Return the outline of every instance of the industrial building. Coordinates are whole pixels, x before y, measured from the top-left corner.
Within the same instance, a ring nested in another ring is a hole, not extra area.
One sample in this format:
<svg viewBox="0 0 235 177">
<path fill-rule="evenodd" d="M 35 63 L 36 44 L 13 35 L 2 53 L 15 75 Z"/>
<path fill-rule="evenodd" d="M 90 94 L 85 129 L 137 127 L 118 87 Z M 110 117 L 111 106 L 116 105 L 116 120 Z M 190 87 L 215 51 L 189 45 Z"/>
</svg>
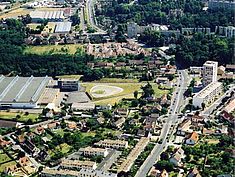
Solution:
<svg viewBox="0 0 235 177">
<path fill-rule="evenodd" d="M 211 9 L 217 9 L 221 8 L 226 9 L 235 9 L 235 1 L 233 0 L 209 0 L 208 4 L 208 8 Z"/>
<path fill-rule="evenodd" d="M 18 77 L 20 76 L 12 77 L 6 77 L 2 75 L 1 77 L 0 75 L 0 107 L 9 108 L 7 107 L 20 108 L 33 108 L 38 107 L 38 101 L 40 97 L 44 91 L 46 87 L 52 79 L 52 78 L 45 76 L 47 77 L 32 77 L 34 76 L 28 77 Z"/>
<path fill-rule="evenodd" d="M 72 22 L 56 22 L 55 34 L 56 33 L 69 33 L 71 30 Z"/>
<path fill-rule="evenodd" d="M 202 73 L 202 78 L 203 76 L 202 83 L 205 87 L 206 86 L 213 82 L 216 82 L 217 80 L 217 74 L 218 66 L 218 62 L 212 61 L 207 61 L 203 64 Z"/>
<path fill-rule="evenodd" d="M 199 92 L 193 96 L 193 105 L 196 107 L 202 108 L 202 103 L 204 103 L 206 107 L 207 106 L 215 101 L 218 96 L 221 95 L 221 94 L 223 90 L 222 83 L 220 82 L 212 82 L 212 83 L 208 85 Z"/>
<path fill-rule="evenodd" d="M 64 16 L 64 11 L 41 11 L 38 10 L 30 12 L 30 17 L 32 18 L 32 22 L 40 22 L 44 20 L 48 20 L 49 22 L 62 21 L 63 21 L 65 17 Z"/>
<path fill-rule="evenodd" d="M 58 84 L 59 88 L 63 91 L 78 91 L 79 89 L 79 83 L 78 79 L 62 79 L 64 78 L 58 80 Z"/>
</svg>

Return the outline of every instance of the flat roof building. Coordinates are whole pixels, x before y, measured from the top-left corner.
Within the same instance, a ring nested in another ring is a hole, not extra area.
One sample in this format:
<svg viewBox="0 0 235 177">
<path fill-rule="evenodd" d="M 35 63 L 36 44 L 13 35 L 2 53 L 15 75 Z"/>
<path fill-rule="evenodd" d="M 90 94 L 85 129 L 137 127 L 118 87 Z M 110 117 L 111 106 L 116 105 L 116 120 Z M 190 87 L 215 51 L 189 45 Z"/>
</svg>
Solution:
<svg viewBox="0 0 235 177">
<path fill-rule="evenodd" d="M 217 80 L 217 74 L 218 66 L 218 62 L 212 61 L 207 61 L 203 64 L 202 73 L 202 78 L 203 76 L 202 82 L 204 86 L 206 86 L 213 82 L 216 82 Z"/>
<path fill-rule="evenodd" d="M 120 149 L 121 148 L 128 148 L 128 143 L 129 142 L 120 140 L 116 140 L 104 139 L 106 140 L 102 140 L 94 144 L 96 145 L 96 146 L 108 148 Z"/>
<path fill-rule="evenodd" d="M 89 147 L 85 147 L 87 148 L 81 148 L 79 149 L 79 153 L 84 155 L 87 156 L 100 156 L 98 155 L 105 157 L 109 154 L 108 153 L 107 149 L 97 148 Z"/>
<path fill-rule="evenodd" d="M 47 20 L 51 22 L 54 21 L 63 21 L 64 19 L 64 11 L 42 11 L 37 10 L 30 12 L 30 17 L 32 18 L 32 22 L 40 22 L 44 20 Z"/>
<path fill-rule="evenodd" d="M 20 77 L 18 76 L 14 77 L 10 77 L 0 76 L 0 107 L 4 107 L 25 108 L 34 108 L 38 106 L 38 101 L 43 92 L 48 84 L 52 79 L 53 78 L 47 77 L 49 76 L 43 77 L 32 77 L 34 76 L 28 77 Z"/>
<path fill-rule="evenodd" d="M 140 154 L 145 148 L 147 145 L 149 141 L 149 138 L 143 137 L 139 140 L 139 141 L 134 148 L 127 157 L 125 161 L 121 164 L 118 170 L 118 172 L 128 172 L 131 168 L 131 167 L 134 163 L 137 158 Z"/>
<path fill-rule="evenodd" d="M 79 80 L 77 79 L 59 79 L 58 81 L 58 85 L 61 90 L 68 91 L 78 91 L 79 89 Z"/>
<path fill-rule="evenodd" d="M 221 94 L 223 90 L 222 87 L 222 83 L 220 82 L 214 82 L 208 85 L 199 92 L 193 96 L 193 105 L 196 107 L 202 108 L 202 103 L 206 104 L 204 105 L 206 106 L 212 103 L 217 99 L 215 98 Z"/>
<path fill-rule="evenodd" d="M 56 22 L 55 34 L 56 33 L 69 33 L 71 30 L 72 22 Z"/>
<path fill-rule="evenodd" d="M 60 165 L 61 168 L 65 169 L 69 169 L 73 170 L 74 169 L 79 170 L 83 168 L 86 169 L 93 169 L 93 170 L 97 168 L 96 162 L 88 161 L 73 160 L 69 160 L 66 159 L 62 160 L 62 161 Z"/>
</svg>

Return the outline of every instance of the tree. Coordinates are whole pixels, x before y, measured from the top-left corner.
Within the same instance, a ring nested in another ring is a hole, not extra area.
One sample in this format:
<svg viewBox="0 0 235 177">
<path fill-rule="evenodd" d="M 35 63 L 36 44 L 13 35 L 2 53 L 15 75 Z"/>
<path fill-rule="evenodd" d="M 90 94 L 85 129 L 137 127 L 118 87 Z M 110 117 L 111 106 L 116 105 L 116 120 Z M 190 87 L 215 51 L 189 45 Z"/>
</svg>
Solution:
<svg viewBox="0 0 235 177">
<path fill-rule="evenodd" d="M 134 91 L 134 98 L 137 99 L 138 97 L 138 91 L 136 91 L 138 90 Z"/>
<path fill-rule="evenodd" d="M 205 104 L 203 101 L 201 104 L 202 110 L 204 110 L 206 105 Z"/>
<path fill-rule="evenodd" d="M 174 167 L 172 163 L 171 163 L 167 160 L 161 160 L 157 162 L 156 167 L 156 168 L 160 170 L 164 170 L 164 169 L 168 171 L 168 172 L 173 171 Z"/>
</svg>

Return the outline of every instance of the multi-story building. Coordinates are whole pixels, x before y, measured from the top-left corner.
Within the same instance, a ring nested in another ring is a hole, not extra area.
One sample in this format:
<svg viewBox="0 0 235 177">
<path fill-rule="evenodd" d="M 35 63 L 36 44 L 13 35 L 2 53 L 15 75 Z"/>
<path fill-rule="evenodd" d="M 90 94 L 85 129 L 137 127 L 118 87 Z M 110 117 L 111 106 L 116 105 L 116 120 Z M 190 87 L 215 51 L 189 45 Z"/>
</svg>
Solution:
<svg viewBox="0 0 235 177">
<path fill-rule="evenodd" d="M 223 89 L 222 84 L 221 82 L 212 82 L 212 83 L 208 85 L 199 92 L 193 96 L 193 104 L 196 108 L 197 107 L 201 108 L 202 107 L 202 103 L 206 104 L 204 105 L 206 106 L 212 103 L 216 100 L 217 96 L 218 96 L 222 93 Z"/>
<path fill-rule="evenodd" d="M 235 9 L 235 1 L 233 0 L 209 0 L 208 4 L 208 8 L 211 9 L 221 9 L 219 8 L 228 9 Z"/>
<path fill-rule="evenodd" d="M 79 170 L 83 168 L 86 169 L 91 169 L 95 170 L 97 167 L 96 162 L 88 161 L 73 160 L 69 160 L 66 159 L 62 160 L 62 161 L 60 165 L 61 168 L 66 169 L 75 170 L 73 169 Z"/>
<path fill-rule="evenodd" d="M 84 169 L 84 168 L 79 171 L 68 170 L 64 170 L 60 169 L 61 170 L 54 169 L 44 168 L 40 175 L 42 177 L 117 177 L 117 174 L 108 172 L 105 172 L 100 170 Z"/>
<path fill-rule="evenodd" d="M 202 78 L 203 76 L 202 82 L 204 86 L 210 85 L 209 84 L 217 81 L 217 74 L 218 66 L 218 62 L 212 61 L 207 61 L 203 64 L 202 73 Z"/>
<path fill-rule="evenodd" d="M 120 140 L 116 140 L 104 139 L 106 140 L 102 140 L 97 143 L 95 143 L 96 146 L 108 148 L 120 149 L 121 148 L 128 148 L 128 143 L 129 142 Z"/>
<path fill-rule="evenodd" d="M 58 81 L 58 85 L 61 90 L 70 91 L 78 91 L 79 89 L 79 83 L 78 79 L 59 79 Z"/>
<path fill-rule="evenodd" d="M 87 147 L 85 148 L 81 148 L 79 149 L 79 153 L 86 156 L 101 156 L 105 157 L 109 154 L 108 153 L 107 149 L 97 148 Z"/>
<path fill-rule="evenodd" d="M 150 139 L 146 137 L 142 137 L 127 157 L 125 161 L 124 160 L 118 169 L 118 172 L 128 172 L 131 168 L 131 167 L 134 163 L 135 161 L 148 144 L 149 140 Z"/>
<path fill-rule="evenodd" d="M 217 26 L 215 30 L 216 34 L 221 35 L 219 36 L 224 36 L 228 38 L 231 38 L 235 36 L 235 27 L 233 26 L 225 26 L 227 27 L 221 26 Z"/>
</svg>

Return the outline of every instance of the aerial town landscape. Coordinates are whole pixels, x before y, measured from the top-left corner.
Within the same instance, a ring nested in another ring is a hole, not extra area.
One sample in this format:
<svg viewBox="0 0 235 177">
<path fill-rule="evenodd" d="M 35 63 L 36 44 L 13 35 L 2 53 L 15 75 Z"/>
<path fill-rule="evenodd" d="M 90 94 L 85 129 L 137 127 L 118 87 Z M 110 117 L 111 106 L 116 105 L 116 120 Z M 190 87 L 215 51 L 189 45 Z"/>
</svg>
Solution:
<svg viewBox="0 0 235 177">
<path fill-rule="evenodd" d="M 234 177 L 235 173 L 235 35 L 235 0 L 0 0 L 0 177 L 198 177 Z"/>
</svg>

